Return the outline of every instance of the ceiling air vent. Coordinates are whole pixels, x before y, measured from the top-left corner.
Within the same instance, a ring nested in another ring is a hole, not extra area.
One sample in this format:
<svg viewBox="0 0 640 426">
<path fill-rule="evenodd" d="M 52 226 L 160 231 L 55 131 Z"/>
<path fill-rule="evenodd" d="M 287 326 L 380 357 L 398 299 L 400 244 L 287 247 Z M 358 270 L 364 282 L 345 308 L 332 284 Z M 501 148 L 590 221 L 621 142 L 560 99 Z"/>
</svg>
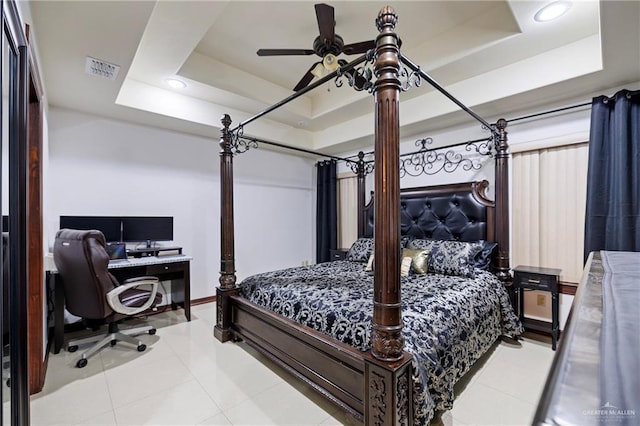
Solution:
<svg viewBox="0 0 640 426">
<path fill-rule="evenodd" d="M 90 57 L 86 57 L 85 70 L 87 74 L 112 80 L 116 80 L 120 67 L 119 65 L 112 64 L 102 60 Z"/>
</svg>

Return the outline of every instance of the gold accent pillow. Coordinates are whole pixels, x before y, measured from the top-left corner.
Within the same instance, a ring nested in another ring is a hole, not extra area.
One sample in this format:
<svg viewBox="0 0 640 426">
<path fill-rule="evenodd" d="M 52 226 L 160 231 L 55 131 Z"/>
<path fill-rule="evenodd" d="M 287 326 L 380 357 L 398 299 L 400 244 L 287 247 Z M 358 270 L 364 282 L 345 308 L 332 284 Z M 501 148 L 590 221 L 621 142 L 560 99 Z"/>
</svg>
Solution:
<svg viewBox="0 0 640 426">
<path fill-rule="evenodd" d="M 429 251 L 421 249 L 408 249 L 406 248 L 402 250 L 402 257 L 410 257 L 412 260 L 413 270 L 415 274 L 426 274 L 428 267 L 427 263 L 429 254 Z"/>
<path fill-rule="evenodd" d="M 401 277 L 407 277 L 409 274 L 411 267 L 412 262 L 412 258 L 407 256 L 402 258 L 401 267 Z"/>
</svg>

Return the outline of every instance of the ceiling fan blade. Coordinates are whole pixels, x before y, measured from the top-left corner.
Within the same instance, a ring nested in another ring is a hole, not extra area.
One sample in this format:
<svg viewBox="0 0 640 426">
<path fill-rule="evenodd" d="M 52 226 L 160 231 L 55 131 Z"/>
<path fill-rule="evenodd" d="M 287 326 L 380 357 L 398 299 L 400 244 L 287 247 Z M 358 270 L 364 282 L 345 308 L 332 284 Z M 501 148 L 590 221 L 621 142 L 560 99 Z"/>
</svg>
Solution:
<svg viewBox="0 0 640 426">
<path fill-rule="evenodd" d="M 335 39 L 335 17 L 334 8 L 329 5 L 321 3 L 322 4 L 316 4 L 315 8 L 319 31 L 321 40 L 325 40 L 329 42 L 329 43 L 333 43 Z"/>
<path fill-rule="evenodd" d="M 294 88 L 293 90 L 296 92 L 302 89 L 308 85 L 313 79 L 315 75 L 311 72 L 317 65 L 322 63 L 322 61 L 318 61 L 311 65 L 311 66 L 304 76 L 301 79 Z"/>
<path fill-rule="evenodd" d="M 343 47 L 342 53 L 348 55 L 359 54 L 367 52 L 367 51 L 376 47 L 376 43 L 374 39 L 373 40 L 361 42 L 348 44 Z"/>
<path fill-rule="evenodd" d="M 256 52 L 258 56 L 271 56 L 292 55 L 311 55 L 315 53 L 313 50 L 305 49 L 260 49 Z"/>
</svg>

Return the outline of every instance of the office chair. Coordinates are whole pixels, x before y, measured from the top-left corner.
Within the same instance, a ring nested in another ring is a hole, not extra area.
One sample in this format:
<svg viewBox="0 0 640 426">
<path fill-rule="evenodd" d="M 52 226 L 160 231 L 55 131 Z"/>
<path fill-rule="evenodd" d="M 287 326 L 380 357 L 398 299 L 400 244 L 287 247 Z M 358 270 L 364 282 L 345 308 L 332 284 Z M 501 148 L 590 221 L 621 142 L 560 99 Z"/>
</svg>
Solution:
<svg viewBox="0 0 640 426">
<path fill-rule="evenodd" d="M 119 330 L 118 322 L 126 317 L 134 315 L 153 307 L 161 301 L 161 294 L 157 293 L 158 281 L 156 277 L 141 277 L 129 279 L 120 284 L 108 270 L 109 256 L 106 251 L 104 234 L 96 230 L 78 230 L 62 229 L 57 232 L 54 245 L 54 261 L 62 281 L 65 297 L 65 307 L 72 314 L 86 320 L 105 320 L 108 325 L 108 334 L 69 341 L 68 352 L 75 352 L 81 344 L 97 342 L 85 352 L 75 365 L 80 369 L 87 365 L 87 359 L 108 344 L 114 346 L 118 340 L 135 345 L 139 352 L 146 350 L 146 345 L 131 336 L 146 333 L 155 334 L 155 327 L 146 326 L 123 330 Z"/>
</svg>

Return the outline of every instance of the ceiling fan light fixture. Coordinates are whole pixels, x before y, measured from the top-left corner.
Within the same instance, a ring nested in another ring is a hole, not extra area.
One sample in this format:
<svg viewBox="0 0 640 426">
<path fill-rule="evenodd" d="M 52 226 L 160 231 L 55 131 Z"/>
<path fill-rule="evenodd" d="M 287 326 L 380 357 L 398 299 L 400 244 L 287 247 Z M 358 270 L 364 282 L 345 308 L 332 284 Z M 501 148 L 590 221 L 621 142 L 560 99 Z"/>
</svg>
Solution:
<svg viewBox="0 0 640 426">
<path fill-rule="evenodd" d="M 311 72 L 315 77 L 319 78 L 323 77 L 325 73 L 325 69 L 324 65 L 320 62 L 318 62 L 315 66 L 311 71 Z"/>
<path fill-rule="evenodd" d="M 324 67 L 325 68 L 330 72 L 332 72 L 336 70 L 339 66 L 338 60 L 334 54 L 329 53 L 324 56 L 322 63 Z"/>
</svg>

